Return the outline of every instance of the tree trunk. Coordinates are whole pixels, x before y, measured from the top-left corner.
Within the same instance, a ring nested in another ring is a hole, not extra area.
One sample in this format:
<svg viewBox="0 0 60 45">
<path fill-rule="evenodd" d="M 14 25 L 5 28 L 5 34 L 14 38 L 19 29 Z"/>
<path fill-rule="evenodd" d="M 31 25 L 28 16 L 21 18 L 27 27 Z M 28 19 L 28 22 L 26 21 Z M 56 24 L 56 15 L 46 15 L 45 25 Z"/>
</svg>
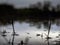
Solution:
<svg viewBox="0 0 60 45">
<path fill-rule="evenodd" d="M 48 38 L 49 36 L 49 35 L 51 27 L 51 21 L 49 20 L 48 32 Z"/>
<path fill-rule="evenodd" d="M 49 45 L 49 37 L 51 26 L 51 20 L 49 20 L 48 32 L 48 37 L 47 35 L 48 40 L 46 41 L 48 41 L 48 45 Z"/>
<path fill-rule="evenodd" d="M 13 20 L 12 19 L 12 23 L 13 33 L 12 44 L 13 45 L 14 45 L 14 40 L 15 34 L 14 36 L 15 32 Z"/>
</svg>

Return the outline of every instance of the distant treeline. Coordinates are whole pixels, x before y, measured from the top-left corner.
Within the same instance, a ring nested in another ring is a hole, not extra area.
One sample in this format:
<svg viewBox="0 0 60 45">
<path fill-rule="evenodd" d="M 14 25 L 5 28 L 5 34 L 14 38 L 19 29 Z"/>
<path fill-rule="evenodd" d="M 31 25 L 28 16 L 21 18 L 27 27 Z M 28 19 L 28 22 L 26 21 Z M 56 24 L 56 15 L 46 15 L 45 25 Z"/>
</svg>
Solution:
<svg viewBox="0 0 60 45">
<path fill-rule="evenodd" d="M 25 21 L 30 20 L 28 21 L 38 22 L 44 20 L 50 20 L 48 19 L 53 20 L 57 18 L 60 18 L 60 5 L 57 5 L 57 8 L 52 7 L 51 9 L 49 4 L 50 3 L 46 4 L 41 8 L 38 8 L 33 6 L 32 8 L 31 6 L 28 8 L 24 8 L 16 9 L 11 5 L 1 4 L 0 7 L 0 22 L 5 22 L 3 23 L 9 22 L 9 24 L 12 19 L 15 20 Z M 41 7 L 40 5 L 39 7 Z"/>
</svg>

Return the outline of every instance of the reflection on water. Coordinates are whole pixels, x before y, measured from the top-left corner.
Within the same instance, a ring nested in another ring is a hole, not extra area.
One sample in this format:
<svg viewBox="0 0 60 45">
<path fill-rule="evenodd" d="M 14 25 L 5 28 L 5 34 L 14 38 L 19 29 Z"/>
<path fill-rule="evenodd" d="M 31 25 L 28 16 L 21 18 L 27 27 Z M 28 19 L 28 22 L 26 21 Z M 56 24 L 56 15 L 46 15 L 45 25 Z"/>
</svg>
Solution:
<svg viewBox="0 0 60 45">
<path fill-rule="evenodd" d="M 39 29 L 35 27 L 30 27 L 28 23 L 24 23 L 20 24 L 19 22 L 15 22 L 14 25 L 15 32 L 13 34 L 13 30 L 12 25 L 5 26 L 1 26 L 0 29 L 0 45 L 12 45 L 12 38 L 15 38 L 14 39 L 14 43 L 13 41 L 14 45 L 53 45 L 54 44 L 59 45 L 60 40 L 60 36 L 59 32 L 60 34 L 59 29 L 60 29 L 57 25 L 56 27 L 56 24 L 54 24 L 51 26 L 51 30 L 49 36 L 50 37 L 46 37 L 48 36 L 48 32 L 47 29 L 43 28 L 43 23 L 41 26 L 42 26 L 40 29 Z M 13 36 L 14 36 L 15 37 L 13 37 Z"/>
</svg>

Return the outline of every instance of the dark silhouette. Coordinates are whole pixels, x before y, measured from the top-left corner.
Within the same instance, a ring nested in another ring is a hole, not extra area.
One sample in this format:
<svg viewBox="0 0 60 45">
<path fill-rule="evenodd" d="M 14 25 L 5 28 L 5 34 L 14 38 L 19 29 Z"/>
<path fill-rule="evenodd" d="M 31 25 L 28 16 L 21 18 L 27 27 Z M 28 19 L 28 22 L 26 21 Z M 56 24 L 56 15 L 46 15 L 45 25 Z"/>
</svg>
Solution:
<svg viewBox="0 0 60 45">
<path fill-rule="evenodd" d="M 36 36 L 40 36 L 42 34 L 36 34 Z"/>
<path fill-rule="evenodd" d="M 21 45 L 23 45 L 24 44 L 22 39 L 21 41 Z"/>
<path fill-rule="evenodd" d="M 25 43 L 23 41 L 22 39 L 20 43 L 17 44 L 20 45 L 24 45 Z"/>
</svg>

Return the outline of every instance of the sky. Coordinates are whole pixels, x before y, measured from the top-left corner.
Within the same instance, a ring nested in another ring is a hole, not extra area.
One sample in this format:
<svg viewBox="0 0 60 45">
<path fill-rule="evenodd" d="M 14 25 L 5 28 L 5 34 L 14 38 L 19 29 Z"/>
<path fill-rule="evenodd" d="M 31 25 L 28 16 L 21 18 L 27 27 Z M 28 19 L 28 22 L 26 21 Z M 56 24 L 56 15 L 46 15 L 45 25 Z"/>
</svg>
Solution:
<svg viewBox="0 0 60 45">
<path fill-rule="evenodd" d="M 33 4 L 40 1 L 43 2 L 45 0 L 0 0 L 0 3 L 6 3 L 14 5 L 14 7 L 18 8 L 22 7 L 26 7 L 30 5 L 31 4 Z M 52 3 L 52 5 L 55 5 L 60 3 L 60 0 L 50 0 Z"/>
</svg>

